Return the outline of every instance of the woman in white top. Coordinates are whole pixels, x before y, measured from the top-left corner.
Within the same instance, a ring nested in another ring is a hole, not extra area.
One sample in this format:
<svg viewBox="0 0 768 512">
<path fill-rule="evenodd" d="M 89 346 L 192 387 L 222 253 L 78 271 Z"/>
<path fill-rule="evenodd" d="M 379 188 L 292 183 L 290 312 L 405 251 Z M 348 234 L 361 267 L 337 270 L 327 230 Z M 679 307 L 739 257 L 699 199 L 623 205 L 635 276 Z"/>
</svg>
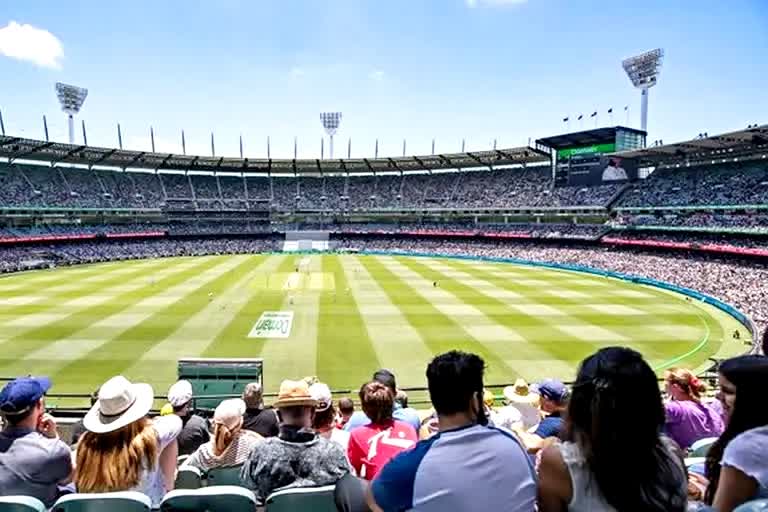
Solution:
<svg viewBox="0 0 768 512">
<path fill-rule="evenodd" d="M 177 415 L 163 416 L 152 421 L 147 417 L 154 400 L 152 386 L 142 383 L 132 384 L 125 377 L 117 376 L 107 381 L 99 390 L 98 400 L 82 420 L 87 431 L 80 438 L 77 449 L 74 482 L 78 492 L 93 493 L 133 490 L 146 494 L 151 500 L 154 507 L 158 507 L 165 493 L 172 488 L 177 454 L 176 438 L 183 427 L 181 420 Z"/>
<path fill-rule="evenodd" d="M 253 448 L 263 440 L 262 436 L 252 431 L 242 429 L 243 418 L 246 408 L 245 402 L 240 398 L 223 400 L 214 411 L 213 422 L 213 435 L 211 440 L 201 446 L 186 459 L 182 467 L 193 466 L 204 472 L 215 468 L 237 466 L 242 465 L 248 457 Z"/>
<path fill-rule="evenodd" d="M 704 500 L 720 512 L 729 512 L 742 503 L 759 498 L 768 498 L 768 396 L 765 391 L 768 380 L 768 358 L 764 356 L 748 355 L 733 358 L 722 362 L 719 366 L 720 399 L 723 405 L 726 425 L 724 432 L 707 453 L 706 476 L 710 480 Z"/>
<path fill-rule="evenodd" d="M 686 511 L 687 501 L 687 481 L 682 461 L 659 434 L 665 420 L 664 407 L 655 374 L 639 353 L 628 348 L 611 347 L 600 350 L 582 362 L 571 395 L 565 427 L 564 442 L 545 449 L 539 468 L 539 512 L 625 512 L 629 511 L 662 512 Z"/>
</svg>

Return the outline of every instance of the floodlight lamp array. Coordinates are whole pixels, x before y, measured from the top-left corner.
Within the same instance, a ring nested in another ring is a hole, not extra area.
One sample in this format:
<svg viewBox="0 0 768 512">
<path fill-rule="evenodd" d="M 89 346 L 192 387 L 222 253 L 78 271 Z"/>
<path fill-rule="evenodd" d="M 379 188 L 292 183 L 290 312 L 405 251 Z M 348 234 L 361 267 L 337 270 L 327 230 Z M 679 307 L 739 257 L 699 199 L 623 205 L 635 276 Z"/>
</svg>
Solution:
<svg viewBox="0 0 768 512">
<path fill-rule="evenodd" d="M 627 59 L 622 62 L 622 66 L 633 84 L 636 88 L 647 89 L 655 85 L 663 61 L 664 53 L 664 49 L 658 48 Z"/>
<path fill-rule="evenodd" d="M 57 96 L 63 111 L 68 114 L 71 115 L 77 114 L 82 106 L 86 98 L 88 93 L 87 89 L 74 86 L 58 82 L 55 87 L 56 87 Z"/>
<path fill-rule="evenodd" d="M 342 112 L 324 112 L 320 114 L 320 119 L 322 124 L 326 131 L 330 136 L 334 135 L 340 124 L 342 116 Z"/>
</svg>

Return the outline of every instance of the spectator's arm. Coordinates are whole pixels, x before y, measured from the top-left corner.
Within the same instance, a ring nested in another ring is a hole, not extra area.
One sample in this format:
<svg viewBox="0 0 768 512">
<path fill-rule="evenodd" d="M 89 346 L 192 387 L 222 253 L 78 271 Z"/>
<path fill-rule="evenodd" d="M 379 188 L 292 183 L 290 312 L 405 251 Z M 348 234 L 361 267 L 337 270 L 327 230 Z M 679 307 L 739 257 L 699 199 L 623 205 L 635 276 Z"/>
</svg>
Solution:
<svg viewBox="0 0 768 512">
<path fill-rule="evenodd" d="M 568 504 L 572 498 L 572 485 L 570 475 L 557 446 L 552 446 L 544 450 L 539 467 L 538 506 L 538 512 L 565 512 L 568 508 Z"/>
<path fill-rule="evenodd" d="M 724 465 L 722 468 L 717 489 L 712 506 L 719 512 L 730 512 L 739 505 L 748 501 L 755 496 L 758 487 L 756 481 L 735 467 Z"/>
<path fill-rule="evenodd" d="M 521 429 L 514 429 L 514 432 L 518 437 L 525 447 L 528 453 L 534 454 L 541 450 L 544 446 L 545 439 L 534 433 L 530 433 L 525 431 Z"/>
<path fill-rule="evenodd" d="M 365 455 L 357 440 L 354 436 L 351 436 L 349 441 L 347 453 L 348 458 L 351 465 L 357 475 L 361 475 L 362 461 Z"/>
<path fill-rule="evenodd" d="M 174 438 L 161 452 L 159 458 L 159 467 L 164 479 L 164 484 L 166 492 L 173 490 L 176 477 L 178 454 L 178 443 Z"/>
</svg>

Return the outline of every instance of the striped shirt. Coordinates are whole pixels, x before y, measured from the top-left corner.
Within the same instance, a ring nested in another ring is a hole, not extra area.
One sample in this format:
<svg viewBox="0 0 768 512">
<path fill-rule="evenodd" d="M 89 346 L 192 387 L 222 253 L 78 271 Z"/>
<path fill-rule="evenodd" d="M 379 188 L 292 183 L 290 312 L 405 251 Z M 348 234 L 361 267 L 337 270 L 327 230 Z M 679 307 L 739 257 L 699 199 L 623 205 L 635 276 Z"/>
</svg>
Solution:
<svg viewBox="0 0 768 512">
<path fill-rule="evenodd" d="M 218 456 L 213 453 L 214 443 L 213 439 L 202 445 L 183 463 L 181 467 L 192 466 L 197 468 L 204 472 L 214 468 L 236 466 L 243 464 L 254 447 L 264 440 L 259 434 L 252 431 L 246 430 L 239 430 L 230 444 L 224 452 Z"/>
</svg>

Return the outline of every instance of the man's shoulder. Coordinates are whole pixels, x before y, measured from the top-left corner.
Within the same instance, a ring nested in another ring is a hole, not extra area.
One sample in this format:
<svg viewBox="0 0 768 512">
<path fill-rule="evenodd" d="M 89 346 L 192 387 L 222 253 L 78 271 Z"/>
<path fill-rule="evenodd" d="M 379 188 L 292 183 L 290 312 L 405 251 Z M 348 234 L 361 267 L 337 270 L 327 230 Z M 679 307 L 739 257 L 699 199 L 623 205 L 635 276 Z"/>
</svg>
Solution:
<svg viewBox="0 0 768 512">
<path fill-rule="evenodd" d="M 34 451 L 38 453 L 42 453 L 46 456 L 54 458 L 70 454 L 70 449 L 68 445 L 58 438 L 49 438 L 35 431 L 19 435 L 3 432 L 0 436 L 11 439 L 15 441 L 8 446 L 13 449 L 15 454 L 25 451 Z"/>
</svg>

